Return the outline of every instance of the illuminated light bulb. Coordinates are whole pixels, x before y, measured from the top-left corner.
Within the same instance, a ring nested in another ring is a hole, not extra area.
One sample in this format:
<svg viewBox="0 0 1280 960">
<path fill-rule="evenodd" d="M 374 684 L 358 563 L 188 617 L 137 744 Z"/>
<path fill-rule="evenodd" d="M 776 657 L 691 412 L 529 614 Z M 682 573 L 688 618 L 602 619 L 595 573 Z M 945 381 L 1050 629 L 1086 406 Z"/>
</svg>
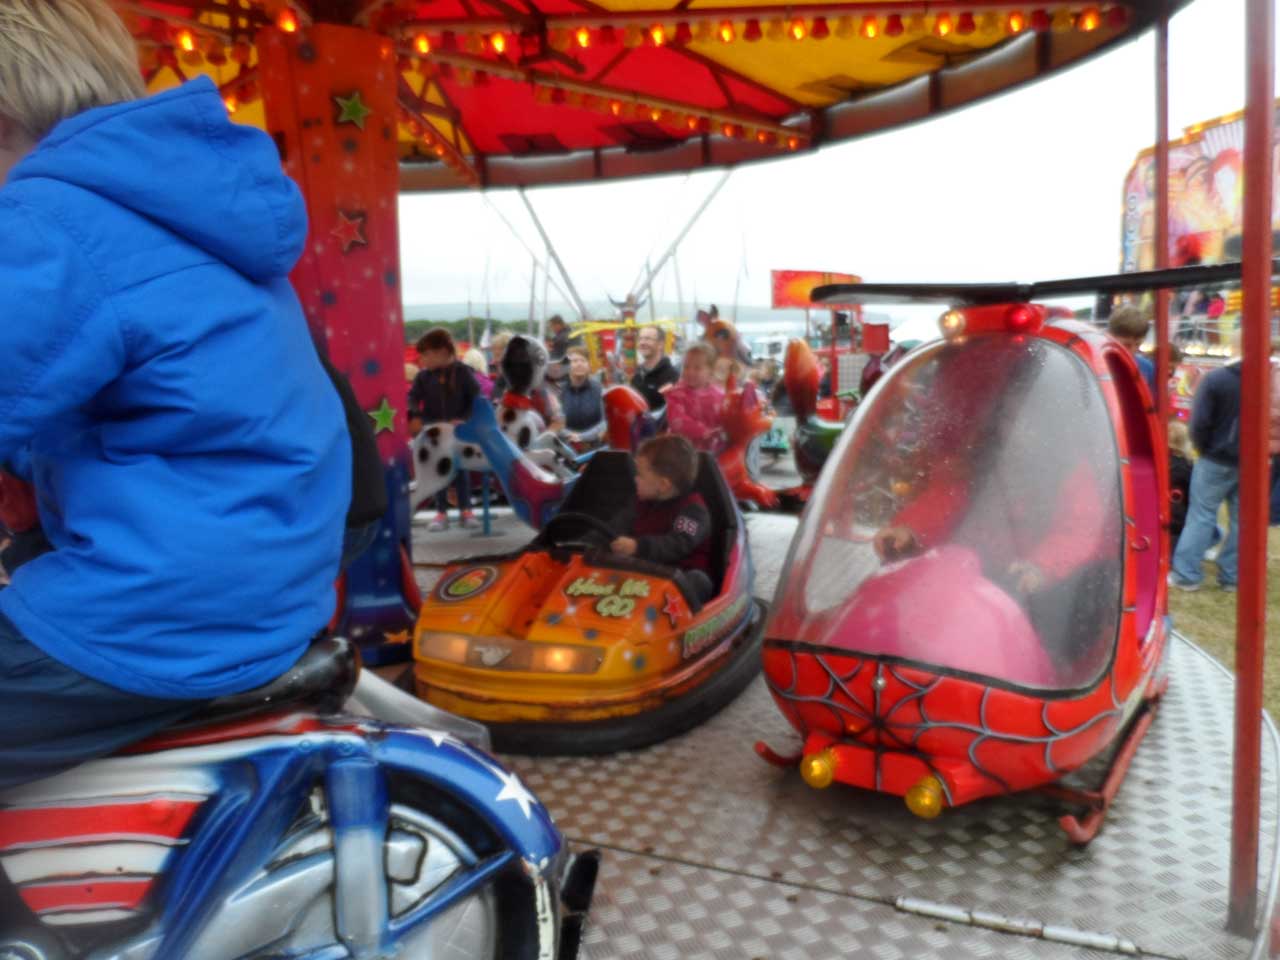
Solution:
<svg viewBox="0 0 1280 960">
<path fill-rule="evenodd" d="M 802 779 L 811 787 L 817 789 L 823 789 L 829 786 L 834 781 L 837 763 L 835 753 L 829 748 L 806 757 L 801 761 L 800 768 Z"/>
<path fill-rule="evenodd" d="M 494 53 L 501 55 L 505 52 L 507 45 L 507 41 L 505 36 L 502 32 L 498 32 L 491 35 L 489 40 L 489 44 Z"/>
<path fill-rule="evenodd" d="M 752 17 L 746 21 L 743 37 L 747 42 L 756 42 L 762 38 L 762 32 L 759 20 Z"/>
<path fill-rule="evenodd" d="M 661 47 L 666 43 L 667 37 L 665 27 L 661 24 L 654 24 L 649 29 L 648 34 L 652 44 L 656 47 Z"/>
<path fill-rule="evenodd" d="M 432 48 L 429 37 L 424 33 L 419 33 L 414 37 L 413 46 L 417 53 L 423 56 L 430 54 Z"/>
<path fill-rule="evenodd" d="M 958 35 L 970 35 L 974 33 L 976 29 L 976 24 L 974 16 L 971 12 L 965 11 L 960 14 L 956 22 L 955 30 Z"/>
<path fill-rule="evenodd" d="M 229 114 L 234 114 L 237 110 L 239 105 L 237 99 L 234 94 L 228 93 L 223 98 L 224 106 Z"/>
<path fill-rule="evenodd" d="M 577 29 L 574 34 L 575 41 L 579 48 L 585 49 L 590 46 L 591 38 L 590 29 L 584 26 Z"/>
<path fill-rule="evenodd" d="M 437 157 L 444 157 L 446 152 L 445 147 L 441 144 L 438 143 L 434 146 L 433 151 Z"/>
<path fill-rule="evenodd" d="M 954 24 L 950 13 L 944 11 L 938 14 L 935 20 L 933 32 L 937 36 L 941 38 L 945 37 L 952 33 L 954 28 Z"/>
<path fill-rule="evenodd" d="M 690 132 L 695 132 L 699 129 L 700 119 L 694 115 L 688 115 L 685 119 L 685 125 Z"/>
<path fill-rule="evenodd" d="M 734 136 L 734 124 L 726 122 L 722 124 L 721 131 L 724 137 L 731 138 Z"/>
<path fill-rule="evenodd" d="M 196 47 L 194 35 L 190 30 L 182 29 L 177 36 L 177 44 L 183 52 L 188 53 L 195 51 Z"/>
<path fill-rule="evenodd" d="M 892 14 L 887 17 L 884 29 L 885 36 L 896 37 L 901 35 L 904 31 L 904 25 L 900 14 Z"/>
<path fill-rule="evenodd" d="M 799 41 L 804 39 L 808 34 L 807 26 L 804 19 L 797 17 L 791 21 L 788 32 L 792 39 Z"/>
<path fill-rule="evenodd" d="M 787 139 L 787 146 L 789 150 L 794 151 L 798 150 L 801 144 L 800 137 L 792 136 Z"/>
<path fill-rule="evenodd" d="M 836 19 L 835 36 L 842 39 L 846 39 L 855 35 L 855 30 L 852 18 L 846 15 L 842 15 Z"/>
<path fill-rule="evenodd" d="M 278 16 L 276 22 L 278 29 L 285 33 L 294 33 L 298 30 L 299 26 L 298 18 L 291 8 L 285 7 Z"/>
<path fill-rule="evenodd" d="M 1076 21 L 1076 29 L 1082 32 L 1091 32 L 1099 28 L 1102 22 L 1102 17 L 1101 13 L 1097 7 L 1088 7 L 1080 12 Z"/>
<path fill-rule="evenodd" d="M 817 16 L 814 19 L 810 35 L 815 40 L 822 40 L 830 36 L 831 31 L 825 16 Z"/>
<path fill-rule="evenodd" d="M 943 314 L 939 322 L 941 332 L 946 339 L 953 339 L 964 334 L 966 324 L 966 318 L 962 312 L 955 310 L 950 310 Z"/>
<path fill-rule="evenodd" d="M 726 43 L 730 43 L 734 41 L 735 37 L 735 29 L 731 20 L 725 20 L 720 23 L 718 30 L 718 35 L 721 42 Z"/>
<path fill-rule="evenodd" d="M 654 107 L 649 110 L 649 116 L 651 120 L 656 123 L 662 120 L 664 112 L 661 108 Z"/>
<path fill-rule="evenodd" d="M 859 34 L 866 39 L 873 39 L 879 35 L 879 24 L 877 18 L 873 15 L 868 14 L 863 17 L 859 29 Z M 901 30 L 901 25 L 899 21 L 899 33 Z"/>
<path fill-rule="evenodd" d="M 909 789 L 904 797 L 905 804 L 914 815 L 923 819 L 934 819 L 942 812 L 945 800 L 941 782 L 934 775 L 927 775 Z"/>
<path fill-rule="evenodd" d="M 623 105 L 621 101 L 617 100 L 611 100 L 609 103 L 609 112 L 615 117 L 620 117 L 623 110 Z"/>
<path fill-rule="evenodd" d="M 1028 25 L 1025 16 L 1019 11 L 1013 11 L 1008 14 L 1005 26 L 1006 32 L 1012 35 L 1018 34 L 1024 31 Z"/>
</svg>

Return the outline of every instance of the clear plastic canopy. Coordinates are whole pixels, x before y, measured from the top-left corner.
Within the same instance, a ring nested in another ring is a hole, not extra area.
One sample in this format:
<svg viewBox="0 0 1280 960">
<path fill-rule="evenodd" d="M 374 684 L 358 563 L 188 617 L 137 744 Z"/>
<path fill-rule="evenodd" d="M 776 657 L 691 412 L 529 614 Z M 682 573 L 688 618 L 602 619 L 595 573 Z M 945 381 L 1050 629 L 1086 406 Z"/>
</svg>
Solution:
<svg viewBox="0 0 1280 960">
<path fill-rule="evenodd" d="M 1104 395 L 1088 366 L 1068 349 L 1042 339 L 993 335 L 927 346 L 894 367 L 859 410 L 818 484 L 782 576 L 767 636 L 857 653 L 881 655 L 1041 690 L 1072 690 L 1095 682 L 1110 661 L 1117 635 L 1123 586 L 1121 481 L 1114 434 Z"/>
</svg>

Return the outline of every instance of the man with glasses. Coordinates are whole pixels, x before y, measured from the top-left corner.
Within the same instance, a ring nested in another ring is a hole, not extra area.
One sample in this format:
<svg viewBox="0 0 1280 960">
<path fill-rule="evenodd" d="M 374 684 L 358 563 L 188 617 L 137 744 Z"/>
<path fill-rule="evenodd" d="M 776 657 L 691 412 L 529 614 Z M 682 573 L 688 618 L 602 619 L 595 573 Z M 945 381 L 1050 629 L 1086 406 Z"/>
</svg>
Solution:
<svg viewBox="0 0 1280 960">
<path fill-rule="evenodd" d="M 648 325 L 639 330 L 637 340 L 637 351 L 640 361 L 630 385 L 645 397 L 651 411 L 663 410 L 666 402 L 663 389 L 679 382 L 679 373 L 665 353 L 663 331 L 656 326 Z"/>
</svg>

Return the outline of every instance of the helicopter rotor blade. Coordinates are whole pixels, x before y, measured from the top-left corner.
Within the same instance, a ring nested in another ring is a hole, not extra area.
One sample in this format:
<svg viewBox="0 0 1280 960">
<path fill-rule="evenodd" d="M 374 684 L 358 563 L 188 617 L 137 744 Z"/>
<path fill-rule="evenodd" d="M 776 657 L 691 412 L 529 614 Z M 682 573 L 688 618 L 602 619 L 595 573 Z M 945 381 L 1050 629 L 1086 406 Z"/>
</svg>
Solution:
<svg viewBox="0 0 1280 960">
<path fill-rule="evenodd" d="M 814 305 L 831 303 L 845 305 L 922 303 L 934 302 L 959 306 L 970 306 L 1022 302 L 1071 295 L 1130 292 L 1217 284 L 1240 280 L 1242 266 L 1238 261 L 1213 265 L 1201 265 L 1128 273 L 1024 283 L 834 284 L 816 287 L 810 296 Z M 1280 258 L 1272 262 L 1272 275 L 1280 275 Z"/>
</svg>

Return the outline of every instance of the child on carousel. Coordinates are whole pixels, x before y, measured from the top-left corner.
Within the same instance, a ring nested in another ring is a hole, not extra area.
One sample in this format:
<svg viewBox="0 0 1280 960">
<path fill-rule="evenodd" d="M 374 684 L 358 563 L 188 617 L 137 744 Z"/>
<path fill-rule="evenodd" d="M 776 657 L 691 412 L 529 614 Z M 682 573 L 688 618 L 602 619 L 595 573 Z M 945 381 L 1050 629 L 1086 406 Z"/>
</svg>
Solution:
<svg viewBox="0 0 1280 960">
<path fill-rule="evenodd" d="M 706 603 L 714 594 L 710 571 L 710 545 L 711 517 L 705 501 L 695 489 L 698 471 L 698 456 L 692 445 L 683 437 L 666 434 L 651 438 L 642 444 L 635 455 L 637 511 L 630 535 L 615 538 L 609 547 L 614 553 L 681 568 L 689 575 L 700 602 Z"/>
<path fill-rule="evenodd" d="M 454 342 L 448 330 L 437 327 L 426 332 L 416 343 L 421 368 L 410 391 L 410 430 L 415 435 L 425 426 L 446 422 L 456 425 L 468 418 L 473 403 L 481 392 L 472 368 L 458 359 Z M 459 469 L 453 485 L 459 511 L 459 523 L 465 528 L 480 526 L 470 508 L 470 486 L 468 472 Z M 436 499 L 437 512 L 428 529 L 436 532 L 448 529 L 448 490 L 441 490 Z"/>
<path fill-rule="evenodd" d="M 288 277 L 307 240 L 306 208 L 269 135 L 229 120 L 217 88 L 205 77 L 146 98 L 132 38 L 105 0 L 6 0 L 0 6 L 0 393 L 0 466 L 30 485 L 46 543 L 23 557 L 0 597 L 0 787 L 48 776 L 140 740 L 189 715 L 208 699 L 249 691 L 287 672 L 330 617 L 352 486 L 351 444 L 338 395 L 322 368 Z M 34 529 L 32 505 L 6 480 L 4 523 Z"/>
<path fill-rule="evenodd" d="M 703 341 L 690 346 L 684 355 L 681 380 L 666 393 L 668 424 L 671 432 L 688 439 L 696 449 L 717 454 L 724 447 L 726 440 L 720 418 L 724 390 L 713 382 L 713 373 L 716 355 L 712 347 Z"/>
</svg>

